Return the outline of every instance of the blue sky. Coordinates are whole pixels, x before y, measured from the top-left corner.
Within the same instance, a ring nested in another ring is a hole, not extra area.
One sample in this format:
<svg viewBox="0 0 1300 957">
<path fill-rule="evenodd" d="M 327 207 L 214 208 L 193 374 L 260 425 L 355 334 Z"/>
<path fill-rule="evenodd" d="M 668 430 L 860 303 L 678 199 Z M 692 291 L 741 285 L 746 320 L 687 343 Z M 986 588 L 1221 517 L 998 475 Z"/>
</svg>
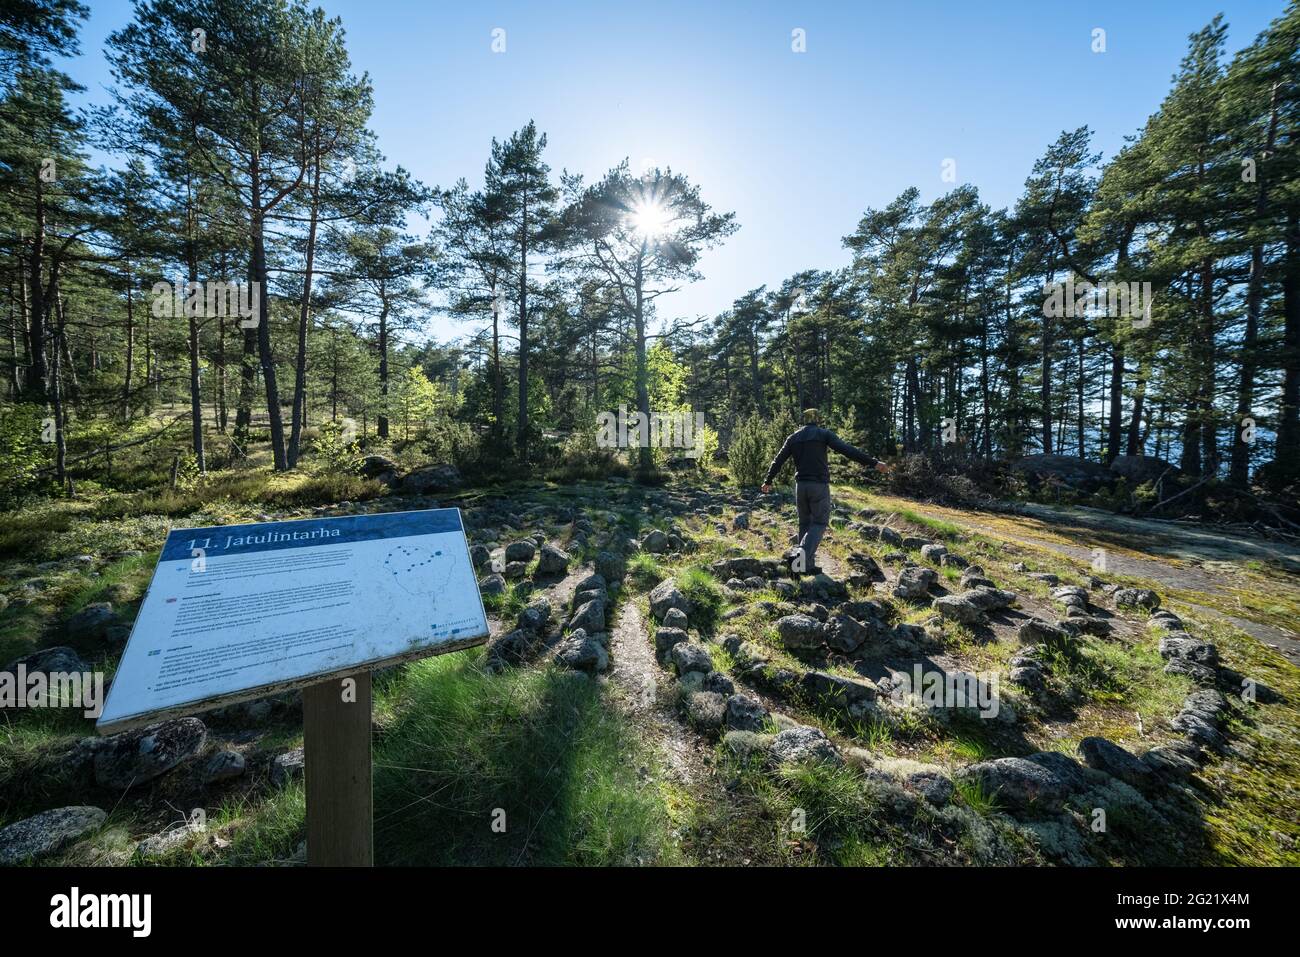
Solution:
<svg viewBox="0 0 1300 957">
<path fill-rule="evenodd" d="M 881 207 L 912 184 L 929 200 L 954 186 L 940 180 L 943 160 L 956 160 L 956 183 L 972 183 L 995 208 L 1013 203 L 1035 159 L 1062 129 L 1091 125 L 1095 147 L 1110 157 L 1165 96 L 1190 34 L 1222 11 L 1229 23 L 1229 52 L 1249 43 L 1284 7 L 1284 0 L 1125 0 L 1121 2 L 860 2 L 452 3 L 387 0 L 324 0 L 318 4 L 344 21 L 354 68 L 370 73 L 377 101 L 372 126 L 391 165 L 399 163 L 428 184 L 448 185 L 461 176 L 479 184 L 492 135 L 503 137 L 532 119 L 549 135 L 549 164 L 594 178 L 627 156 L 636 170 L 647 160 L 687 173 L 715 209 L 735 211 L 741 230 L 702 260 L 704 280 L 660 301 L 661 316 L 714 315 L 752 287 L 774 286 L 799 269 L 836 267 L 849 261 L 840 243 L 867 207 Z M 91 0 L 92 15 L 82 32 L 82 56 L 65 66 L 98 102 L 110 78 L 102 54 L 104 37 L 130 19 L 125 0 Z M 443 340 L 466 332 L 468 327 L 438 318 L 429 331 Z M 1106 30 L 1106 52 L 1091 51 L 1095 27 Z M 505 53 L 491 52 L 493 29 L 505 30 Z M 805 30 L 806 53 L 792 52 L 791 33 Z"/>
</svg>

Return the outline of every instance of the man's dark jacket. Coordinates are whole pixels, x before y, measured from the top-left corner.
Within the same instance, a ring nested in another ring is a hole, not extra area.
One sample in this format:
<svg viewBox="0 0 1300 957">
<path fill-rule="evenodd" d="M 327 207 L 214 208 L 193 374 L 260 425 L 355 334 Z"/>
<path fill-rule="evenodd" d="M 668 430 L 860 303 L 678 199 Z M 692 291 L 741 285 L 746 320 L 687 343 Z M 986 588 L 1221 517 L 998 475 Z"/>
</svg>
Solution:
<svg viewBox="0 0 1300 957">
<path fill-rule="evenodd" d="M 770 466 L 763 484 L 770 484 L 775 476 L 787 459 L 793 457 L 796 471 L 796 481 L 829 483 L 830 477 L 827 455 L 828 448 L 868 467 L 873 467 L 877 460 L 842 440 L 833 432 L 818 425 L 809 424 L 791 434 Z"/>
</svg>

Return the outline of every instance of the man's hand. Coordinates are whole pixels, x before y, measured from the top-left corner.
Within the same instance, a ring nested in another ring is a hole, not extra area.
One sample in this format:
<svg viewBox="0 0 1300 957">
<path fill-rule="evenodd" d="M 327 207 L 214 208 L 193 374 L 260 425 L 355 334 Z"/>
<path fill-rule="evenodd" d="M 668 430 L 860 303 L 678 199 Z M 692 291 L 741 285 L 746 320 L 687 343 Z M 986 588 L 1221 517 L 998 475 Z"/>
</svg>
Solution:
<svg viewBox="0 0 1300 957">
<path fill-rule="evenodd" d="M 764 483 L 761 487 L 760 491 L 764 494 L 770 493 L 772 489 L 772 485 Z"/>
<path fill-rule="evenodd" d="M 874 467 L 877 472 L 884 473 L 888 473 L 892 471 L 892 466 L 883 461 L 877 461 Z"/>
</svg>

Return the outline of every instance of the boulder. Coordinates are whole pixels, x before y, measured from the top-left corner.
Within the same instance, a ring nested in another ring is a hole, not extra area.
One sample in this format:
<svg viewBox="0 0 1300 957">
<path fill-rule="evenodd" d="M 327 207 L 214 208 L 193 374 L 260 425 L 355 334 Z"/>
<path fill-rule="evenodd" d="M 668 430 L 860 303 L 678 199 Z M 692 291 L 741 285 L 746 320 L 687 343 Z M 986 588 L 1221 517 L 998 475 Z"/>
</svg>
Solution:
<svg viewBox="0 0 1300 957">
<path fill-rule="evenodd" d="M 82 674 L 91 671 L 90 667 L 72 648 L 65 646 L 56 646 L 39 650 L 18 658 L 10 662 L 0 671 L 16 675 L 19 667 L 23 667 L 28 675 L 39 673 L 45 674 L 70 673 Z"/>
<path fill-rule="evenodd" d="M 571 558 L 568 553 L 554 545 L 547 543 L 541 546 L 538 564 L 536 568 L 536 574 L 540 576 L 554 576 L 563 574 L 567 571 Z"/>
<path fill-rule="evenodd" d="M 1059 648 L 1072 646 L 1076 639 L 1069 631 L 1055 624 L 1036 618 L 1031 618 L 1023 622 L 1017 630 L 1017 637 L 1021 644 L 1025 645 L 1048 644 Z"/>
<path fill-rule="evenodd" d="M 599 598 L 595 598 L 584 603 L 575 612 L 567 625 L 572 632 L 581 629 L 589 633 L 605 631 L 605 619 L 606 611 L 605 602 Z"/>
<path fill-rule="evenodd" d="M 595 572 L 608 581 L 621 581 L 626 573 L 626 563 L 622 556 L 613 551 L 603 550 L 597 553 L 594 560 Z"/>
<path fill-rule="evenodd" d="M 73 641 L 93 641 L 105 638 L 110 627 L 118 622 L 111 603 L 107 602 L 90 603 L 69 618 L 64 627 L 69 639 Z"/>
<path fill-rule="evenodd" d="M 1217 675 L 1214 668 L 1187 658 L 1171 657 L 1163 670 L 1165 673 L 1185 676 L 1202 685 L 1214 685 L 1217 681 Z"/>
<path fill-rule="evenodd" d="M 826 644 L 836 650 L 847 654 L 855 651 L 862 646 L 869 636 L 871 631 L 864 624 L 845 614 L 837 614 L 830 617 L 826 624 L 825 639 Z"/>
<path fill-rule="evenodd" d="M 725 697 L 735 694 L 735 685 L 731 678 L 723 672 L 715 670 L 706 675 L 702 686 L 702 690 L 717 692 Z"/>
<path fill-rule="evenodd" d="M 584 630 L 580 628 L 573 631 L 553 649 L 552 658 L 557 664 L 575 671 L 580 671 L 592 674 L 605 671 L 608 667 L 608 654 L 603 646 Z"/>
<path fill-rule="evenodd" d="M 524 561 L 514 561 L 506 563 L 502 573 L 504 577 L 509 580 L 518 580 L 523 578 L 527 575 L 528 569 L 528 563 Z"/>
<path fill-rule="evenodd" d="M 988 586 L 975 586 L 961 594 L 982 611 L 989 613 L 1001 610 L 1011 606 L 1018 599 L 1014 592 L 1003 590 Z"/>
<path fill-rule="evenodd" d="M 1115 591 L 1112 596 L 1116 606 L 1120 608 L 1144 609 L 1153 610 L 1160 605 L 1160 598 L 1153 590 L 1137 588 L 1122 588 Z"/>
<path fill-rule="evenodd" d="M 732 694 L 726 700 L 725 722 L 728 729 L 757 732 L 763 729 L 767 716 L 767 710 L 757 699 L 741 694 Z"/>
<path fill-rule="evenodd" d="M 713 732 L 720 730 L 723 726 L 727 711 L 726 701 L 720 693 L 707 691 L 697 691 L 687 696 L 685 705 L 687 718 L 691 725 L 700 731 Z"/>
<path fill-rule="evenodd" d="M 927 597 L 929 589 L 937 580 L 937 573 L 931 568 L 920 566 L 909 566 L 900 570 L 898 579 L 892 590 L 892 594 L 896 597 L 907 600 L 915 600 Z"/>
<path fill-rule="evenodd" d="M 1103 737 L 1085 737 L 1079 744 L 1078 749 L 1083 761 L 1087 766 L 1109 774 L 1135 787 L 1144 788 L 1150 783 L 1154 775 L 1153 769 L 1122 747 Z"/>
<path fill-rule="evenodd" d="M 706 675 L 714 669 L 713 661 L 707 650 L 701 645 L 689 642 L 680 642 L 675 644 L 669 649 L 668 657 L 680 676 L 692 672 L 699 672 Z"/>
<path fill-rule="evenodd" d="M 664 627 L 677 628 L 685 631 L 689 626 L 689 620 L 685 613 L 678 608 L 672 607 L 664 615 L 662 623 Z"/>
<path fill-rule="evenodd" d="M 800 726 L 779 732 L 772 741 L 771 751 L 775 759 L 781 764 L 815 762 L 823 762 L 838 765 L 842 764 L 843 760 L 834 745 L 819 728 L 807 726 Z"/>
<path fill-rule="evenodd" d="M 975 783 L 1002 805 L 1019 810 L 1037 809 L 1050 810 L 1068 794 L 1066 782 L 1053 770 L 1023 758 L 1006 757 L 976 763 L 961 769 L 957 774 L 957 780 Z"/>
<path fill-rule="evenodd" d="M 651 554 L 659 554 L 668 550 L 669 544 L 669 540 L 667 534 L 660 530 L 655 529 L 650 531 L 640 542 L 640 548 L 644 551 Z"/>
<path fill-rule="evenodd" d="M 1071 456 L 1040 453 L 1023 457 L 1011 465 L 1012 470 L 1025 476 L 1034 486 L 1040 483 L 1059 484 L 1083 491 L 1095 492 L 1109 485 L 1114 477 L 1110 470 L 1101 464 Z"/>
<path fill-rule="evenodd" d="M 759 559 L 748 557 L 738 557 L 719 560 L 713 563 L 710 568 L 715 577 L 725 581 L 731 578 L 745 579 L 756 576 L 766 578 L 767 570 L 763 561 Z"/>
<path fill-rule="evenodd" d="M 1188 660 L 1212 667 L 1218 664 L 1218 656 L 1217 647 L 1212 643 L 1188 637 L 1171 636 L 1160 638 L 1159 645 L 1159 653 L 1164 659 L 1179 658 Z"/>
<path fill-rule="evenodd" d="M 535 632 L 539 634 L 544 633 L 551 618 L 552 610 L 549 601 L 545 598 L 537 598 L 520 611 L 516 621 L 516 628 Z"/>
<path fill-rule="evenodd" d="M 477 571 L 490 563 L 491 559 L 491 552 L 484 544 L 475 544 L 470 549 L 470 556 L 473 567 Z"/>
<path fill-rule="evenodd" d="M 185 717 L 110 736 L 99 742 L 94 758 L 94 778 L 99 786 L 119 791 L 148 782 L 173 769 L 199 752 L 206 741 L 206 728 L 198 718 Z"/>
<path fill-rule="evenodd" d="M 531 541 L 526 539 L 510 543 L 504 550 L 504 558 L 507 563 L 516 562 L 528 563 L 536 556 L 536 545 Z"/>
<path fill-rule="evenodd" d="M 667 653 L 674 645 L 690 640 L 686 630 L 670 627 L 660 627 L 655 634 L 655 644 L 656 652 L 660 654 Z"/>
<path fill-rule="evenodd" d="M 107 818 L 106 812 L 99 808 L 90 806 L 69 806 L 49 810 L 11 824 L 0 830 L 0 866 L 11 866 L 30 861 L 39 861 L 52 855 L 97 830 Z"/>
<path fill-rule="evenodd" d="M 689 617 L 691 611 L 690 602 L 677 586 L 675 579 L 669 578 L 661 582 L 650 592 L 649 601 L 652 615 L 658 620 L 662 621 L 670 608 L 677 608 Z"/>
<path fill-rule="evenodd" d="M 782 617 L 775 624 L 783 645 L 793 650 L 809 650 L 821 647 L 826 642 L 830 628 L 809 615 L 795 614 Z"/>
<path fill-rule="evenodd" d="M 426 494 L 433 491 L 453 489 L 461 484 L 462 478 L 455 466 L 450 464 L 436 464 L 416 469 L 409 473 L 401 480 L 400 487 L 402 492 L 410 494 Z"/>
<path fill-rule="evenodd" d="M 814 670 L 803 674 L 800 680 L 801 689 L 808 698 L 819 706 L 844 713 L 850 717 L 859 718 L 872 711 L 878 692 L 876 685 L 866 678 L 854 679 Z"/>
<path fill-rule="evenodd" d="M 389 483 L 396 475 L 400 468 L 398 463 L 387 457 L 379 454 L 369 454 L 362 458 L 357 471 L 365 478 L 379 479 Z"/>
<path fill-rule="evenodd" d="M 1197 743 L 1217 750 L 1223 748 L 1226 743 L 1226 739 L 1223 735 L 1212 723 L 1196 713 L 1184 711 L 1178 714 L 1171 720 L 1171 727 L 1176 731 L 1183 734 L 1191 740 Z"/>
<path fill-rule="evenodd" d="M 518 628 L 505 634 L 496 636 L 488 642 L 486 652 L 488 669 L 499 672 L 504 666 L 517 666 L 533 658 L 540 648 L 542 641 L 536 629 Z"/>
<path fill-rule="evenodd" d="M 932 606 L 943 618 L 968 626 L 978 626 L 987 620 L 983 611 L 970 597 L 968 593 L 943 596 L 935 599 Z"/>
<path fill-rule="evenodd" d="M 304 749 L 299 747 L 277 755 L 272 762 L 270 774 L 272 783 L 278 787 L 282 787 L 301 777 L 304 773 L 305 767 L 305 756 Z"/>
<path fill-rule="evenodd" d="M 1118 455 L 1110 464 L 1109 469 L 1116 477 L 1125 479 L 1130 487 L 1159 481 L 1162 477 L 1168 480 L 1176 479 L 1182 474 L 1181 469 L 1158 457 L 1143 455 Z"/>
<path fill-rule="evenodd" d="M 213 755 L 205 767 L 203 777 L 204 784 L 216 783 L 241 776 L 246 771 L 246 760 L 240 752 L 232 750 L 222 750 Z"/>
<path fill-rule="evenodd" d="M 493 573 L 480 579 L 478 583 L 481 594 L 485 596 L 500 595 L 506 591 L 507 585 L 505 578 L 500 574 Z"/>
<path fill-rule="evenodd" d="M 942 562 L 943 558 L 949 553 L 945 545 L 934 543 L 922 545 L 921 550 L 922 558 L 937 564 Z"/>
<path fill-rule="evenodd" d="M 733 518 L 732 525 L 733 530 L 746 530 L 750 528 L 751 516 L 749 512 L 740 512 Z"/>
</svg>

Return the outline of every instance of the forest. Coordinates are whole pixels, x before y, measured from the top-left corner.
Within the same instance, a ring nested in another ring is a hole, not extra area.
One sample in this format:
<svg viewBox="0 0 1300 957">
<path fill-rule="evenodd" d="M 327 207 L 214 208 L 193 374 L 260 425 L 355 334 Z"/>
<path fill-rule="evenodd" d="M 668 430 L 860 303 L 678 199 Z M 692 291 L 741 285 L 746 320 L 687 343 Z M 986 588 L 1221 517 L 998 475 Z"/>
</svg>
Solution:
<svg viewBox="0 0 1300 957">
<path fill-rule="evenodd" d="M 1117 155 L 1102 158 L 1086 124 L 1067 129 L 1035 160 L 1013 208 L 990 209 L 973 185 L 960 185 L 928 204 L 913 187 L 881 209 L 867 209 L 843 243 L 853 258 L 845 268 L 812 268 L 741 293 L 720 316 L 676 316 L 670 293 L 700 278 L 699 257 L 743 226 L 683 170 L 617 167 L 593 182 L 548 166 L 546 134 L 531 124 L 484 145 L 485 167 L 452 184 L 422 184 L 382 154 L 369 127 L 374 91 L 349 60 L 341 22 L 299 3 L 145 2 L 107 44 L 116 82 L 113 106 L 86 112 L 69 106 L 78 84 L 49 60 L 77 50 L 78 3 L 35 0 L 14 5 L 4 31 L 0 154 L 5 224 L 2 257 L 8 333 L 3 413 L 3 486 L 9 499 L 88 487 L 139 488 L 169 477 L 256 466 L 280 472 L 377 448 L 450 463 L 471 476 L 517 467 L 579 471 L 619 467 L 589 449 L 591 424 L 604 409 L 702 410 L 718 459 L 743 427 L 771 430 L 809 405 L 873 455 L 918 456 L 924 470 L 981 475 L 1034 454 L 1109 465 L 1122 455 L 1163 460 L 1130 473 L 1131 488 L 1167 474 L 1187 485 L 1293 492 L 1300 452 L 1300 191 L 1296 54 L 1300 10 L 1292 3 L 1267 31 L 1229 60 L 1221 18 L 1192 36 L 1166 97 Z M 464 336 L 441 344 L 419 333 L 436 311 L 463 322 Z M 1118 308 L 1090 290 L 1133 283 L 1148 294 Z"/>
<path fill-rule="evenodd" d="M 1300 0 L 1289 0 L 1254 38 L 1231 34 L 1226 16 L 1195 24 L 1161 102 L 1106 156 L 1110 109 L 1053 119 L 1039 158 L 995 146 L 1015 175 L 1013 202 L 993 204 L 939 160 L 888 203 L 835 194 L 848 216 L 804 269 L 723 286 L 726 308 L 694 315 L 679 304 L 713 282 L 748 227 L 712 177 L 630 158 L 571 170 L 527 99 L 447 182 L 423 182 L 421 156 L 388 155 L 379 93 L 343 20 L 303 0 L 133 0 L 88 49 L 100 15 L 78 0 L 4 0 L 0 9 L 0 552 L 0 865 L 297 865 L 312 862 L 308 725 L 349 727 L 354 807 L 366 807 L 349 864 L 526 866 L 1275 865 L 1300 863 L 1300 135 Z M 787 435 L 813 419 L 861 453 L 833 459 L 813 515 L 788 466 L 767 476 Z M 21 683 L 57 673 L 139 706 L 114 716 Z M 359 655 L 262 682 L 244 674 L 309 657 L 299 645 Z M 333 683 L 360 680 L 370 721 L 334 706 Z M 547 24 L 600 31 L 578 3 Z M 180 698 L 201 671 L 216 691 Z M 293 557 L 240 551 L 285 542 Z"/>
</svg>

